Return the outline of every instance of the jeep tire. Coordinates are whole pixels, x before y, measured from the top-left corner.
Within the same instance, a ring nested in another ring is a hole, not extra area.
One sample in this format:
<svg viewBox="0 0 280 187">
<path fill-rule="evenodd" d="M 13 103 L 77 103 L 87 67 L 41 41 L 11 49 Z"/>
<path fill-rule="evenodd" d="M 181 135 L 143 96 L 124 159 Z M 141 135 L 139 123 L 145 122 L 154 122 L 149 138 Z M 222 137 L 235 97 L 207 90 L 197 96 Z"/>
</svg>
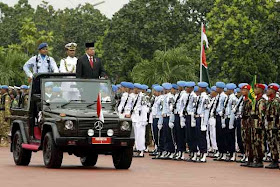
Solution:
<svg viewBox="0 0 280 187">
<path fill-rule="evenodd" d="M 54 141 L 53 134 L 52 132 L 48 132 L 44 137 L 43 144 L 43 155 L 44 163 L 47 168 L 60 168 L 62 163 L 63 157 L 63 153 L 56 145 Z"/>
<path fill-rule="evenodd" d="M 18 129 L 14 135 L 13 134 L 12 144 L 12 148 L 14 161 L 16 165 L 27 166 L 29 165 L 31 158 L 32 155 L 32 151 L 24 149 L 22 147 L 23 140 L 21 132 Z"/>
<path fill-rule="evenodd" d="M 113 152 L 112 156 L 114 165 L 116 169 L 126 169 L 130 168 L 132 160 L 133 154 L 133 147 L 125 147 L 127 148 L 122 148 Z"/>
<path fill-rule="evenodd" d="M 86 167 L 88 167 L 95 166 L 97 162 L 98 158 L 98 154 L 91 154 L 85 157 L 81 157 L 80 160 L 82 165 Z"/>
</svg>

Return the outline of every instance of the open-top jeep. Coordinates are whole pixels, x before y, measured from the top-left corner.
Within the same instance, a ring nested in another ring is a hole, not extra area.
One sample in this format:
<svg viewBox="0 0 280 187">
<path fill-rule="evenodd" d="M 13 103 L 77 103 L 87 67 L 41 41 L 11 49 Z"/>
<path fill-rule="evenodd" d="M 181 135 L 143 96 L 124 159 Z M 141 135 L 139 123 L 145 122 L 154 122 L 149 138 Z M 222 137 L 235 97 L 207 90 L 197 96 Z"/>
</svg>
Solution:
<svg viewBox="0 0 280 187">
<path fill-rule="evenodd" d="M 132 125 L 130 119 L 120 119 L 114 109 L 115 103 L 111 90 L 110 81 L 106 80 L 86 79 L 79 79 L 75 78 L 75 74 L 37 74 L 32 81 L 29 96 L 29 101 L 27 109 L 12 109 L 11 122 L 11 152 L 13 152 L 14 161 L 16 165 L 29 165 L 32 153 L 42 150 L 44 163 L 47 168 L 60 168 L 63 158 L 63 152 L 67 152 L 75 155 L 79 157 L 83 166 L 94 166 L 98 158 L 98 154 L 112 155 L 114 165 L 116 169 L 128 169 L 132 162 L 134 139 L 132 136 Z M 97 115 L 97 98 L 99 93 L 101 93 L 101 98 L 104 122 L 100 121 Z"/>
</svg>

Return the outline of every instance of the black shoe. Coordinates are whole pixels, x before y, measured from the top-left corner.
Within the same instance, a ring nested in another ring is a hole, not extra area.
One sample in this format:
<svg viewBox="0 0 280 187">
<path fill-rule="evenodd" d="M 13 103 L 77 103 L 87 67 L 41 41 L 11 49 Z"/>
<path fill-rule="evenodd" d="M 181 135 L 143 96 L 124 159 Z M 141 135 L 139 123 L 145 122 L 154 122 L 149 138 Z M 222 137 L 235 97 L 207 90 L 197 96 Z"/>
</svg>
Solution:
<svg viewBox="0 0 280 187">
<path fill-rule="evenodd" d="M 219 158 L 214 158 L 213 161 L 223 161 L 222 157 L 217 157 Z"/>
<path fill-rule="evenodd" d="M 250 167 L 254 164 L 251 162 L 246 162 L 240 165 L 241 166 L 246 167 Z"/>
<path fill-rule="evenodd" d="M 263 166 L 264 166 L 262 162 L 257 162 L 253 163 L 251 167 L 254 168 L 263 168 Z"/>
<path fill-rule="evenodd" d="M 267 169 L 279 169 L 278 160 L 277 162 L 273 161 L 270 165 L 264 167 Z"/>
</svg>

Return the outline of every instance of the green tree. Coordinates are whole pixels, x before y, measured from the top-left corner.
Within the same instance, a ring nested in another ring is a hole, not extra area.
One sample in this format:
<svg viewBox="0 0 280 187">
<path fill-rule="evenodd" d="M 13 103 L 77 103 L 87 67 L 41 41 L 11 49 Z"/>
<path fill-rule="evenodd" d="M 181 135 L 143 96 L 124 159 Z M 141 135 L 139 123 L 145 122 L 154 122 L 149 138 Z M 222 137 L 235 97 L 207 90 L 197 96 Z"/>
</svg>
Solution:
<svg viewBox="0 0 280 187">
<path fill-rule="evenodd" d="M 197 81 L 198 79 L 197 74 L 199 66 L 197 66 L 194 60 L 186 55 L 188 53 L 186 48 L 180 47 L 164 51 L 155 51 L 152 61 L 144 60 L 136 65 L 133 69 L 131 73 L 133 76 L 133 81 L 147 84 L 151 86 L 152 84 L 157 83 L 161 84 L 167 82 L 175 83 L 180 80 L 190 80 Z"/>
</svg>

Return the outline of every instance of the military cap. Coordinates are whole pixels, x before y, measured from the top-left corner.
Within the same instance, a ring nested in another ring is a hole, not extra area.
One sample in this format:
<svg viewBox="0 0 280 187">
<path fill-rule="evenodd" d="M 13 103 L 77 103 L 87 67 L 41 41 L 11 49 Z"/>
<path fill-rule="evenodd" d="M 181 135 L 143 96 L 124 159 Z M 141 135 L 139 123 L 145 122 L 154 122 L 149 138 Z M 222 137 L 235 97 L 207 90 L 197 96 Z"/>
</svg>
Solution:
<svg viewBox="0 0 280 187">
<path fill-rule="evenodd" d="M 266 85 L 259 83 L 257 84 L 255 84 L 255 85 L 256 88 L 260 88 L 264 90 L 266 89 Z"/>
<path fill-rule="evenodd" d="M 116 85 L 112 85 L 112 90 L 113 92 L 117 92 L 118 88 Z"/>
<path fill-rule="evenodd" d="M 195 82 L 191 82 L 193 81 L 189 82 L 186 82 L 186 87 L 194 87 L 195 86 Z"/>
<path fill-rule="evenodd" d="M 274 83 L 272 83 L 268 85 L 268 89 L 272 89 L 276 91 L 276 93 L 279 89 L 279 88 L 278 84 Z"/>
<path fill-rule="evenodd" d="M 204 82 L 199 82 L 197 85 L 202 88 L 207 88 L 208 87 L 208 83 Z"/>
<path fill-rule="evenodd" d="M 226 88 L 229 90 L 233 90 L 237 87 L 236 84 L 232 83 L 228 83 L 227 85 L 226 83 Z"/>
<path fill-rule="evenodd" d="M 2 85 L 1 89 L 8 89 L 10 88 L 6 85 Z"/>
<path fill-rule="evenodd" d="M 206 90 L 208 92 L 206 93 L 211 93 L 211 90 L 208 86 Z"/>
<path fill-rule="evenodd" d="M 159 86 L 159 84 L 153 84 L 152 86 L 153 90 L 155 86 Z"/>
<path fill-rule="evenodd" d="M 42 43 L 38 46 L 38 50 L 40 50 L 46 47 L 48 47 L 48 44 L 46 43 Z"/>
<path fill-rule="evenodd" d="M 172 84 L 172 88 L 177 90 L 178 89 L 178 85 L 176 84 Z"/>
<path fill-rule="evenodd" d="M 147 89 L 147 92 L 150 93 L 151 93 L 151 89 Z"/>
<path fill-rule="evenodd" d="M 216 91 L 216 86 L 212 86 L 211 89 L 211 91 Z"/>
<path fill-rule="evenodd" d="M 237 93 L 240 93 L 240 88 L 237 88 L 235 89 Z"/>
<path fill-rule="evenodd" d="M 56 93 L 61 91 L 61 88 L 59 87 L 54 87 L 53 86 L 52 91 Z"/>
<path fill-rule="evenodd" d="M 28 86 L 26 85 L 21 85 L 20 89 L 28 89 Z"/>
<path fill-rule="evenodd" d="M 168 90 L 172 89 L 172 84 L 170 83 L 163 83 L 162 86 L 164 89 Z"/>
<path fill-rule="evenodd" d="M 118 84 L 116 85 L 118 89 L 119 88 L 121 87 L 121 84 Z"/>
<path fill-rule="evenodd" d="M 216 82 L 216 87 L 219 88 L 225 88 L 225 83 L 223 82 Z"/>
<path fill-rule="evenodd" d="M 248 84 L 244 84 L 246 85 L 243 85 L 241 89 L 245 89 L 250 90 L 251 88 L 252 87 Z"/>
<path fill-rule="evenodd" d="M 194 87 L 194 92 L 197 92 L 199 87 L 197 86 Z"/>
<path fill-rule="evenodd" d="M 146 89 L 150 88 L 146 85 L 142 85 L 142 89 L 144 90 L 148 90 Z"/>
<path fill-rule="evenodd" d="M 133 83 L 129 82 L 121 82 L 121 84 L 123 87 L 133 89 L 134 87 Z"/>
<path fill-rule="evenodd" d="M 142 85 L 138 83 L 134 83 L 134 87 L 140 89 L 142 89 Z"/>
<path fill-rule="evenodd" d="M 75 43 L 71 43 L 73 42 L 66 44 L 65 47 L 66 49 L 71 50 L 76 50 L 77 46 L 77 44 Z"/>
<path fill-rule="evenodd" d="M 228 90 L 225 86 L 224 91 L 225 92 Z"/>
<path fill-rule="evenodd" d="M 158 92 L 161 92 L 165 89 L 163 87 L 158 85 L 159 86 L 155 86 L 154 89 L 154 90 Z"/>
<path fill-rule="evenodd" d="M 186 87 L 187 82 L 185 81 L 179 81 L 178 80 L 177 85 L 181 87 Z"/>
<path fill-rule="evenodd" d="M 249 84 L 247 83 L 240 83 L 238 86 L 241 90 L 243 86 Z"/>
</svg>

